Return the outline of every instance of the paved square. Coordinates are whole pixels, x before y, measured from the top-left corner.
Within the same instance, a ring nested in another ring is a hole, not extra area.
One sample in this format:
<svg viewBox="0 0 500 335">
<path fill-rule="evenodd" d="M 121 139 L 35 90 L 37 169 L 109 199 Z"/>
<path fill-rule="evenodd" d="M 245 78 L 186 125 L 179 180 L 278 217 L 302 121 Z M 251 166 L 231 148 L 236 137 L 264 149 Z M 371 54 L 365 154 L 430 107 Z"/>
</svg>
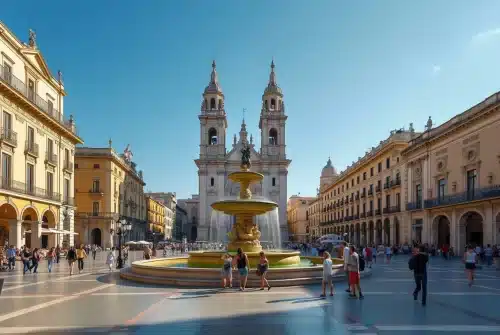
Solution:
<svg viewBox="0 0 500 335">
<path fill-rule="evenodd" d="M 40 266 L 39 273 L 23 275 L 19 266 L 15 271 L 0 273 L 0 277 L 5 278 L 4 289 L 0 298 L 0 334 L 31 333 L 56 334 L 60 333 L 83 334 L 87 333 L 118 334 L 221 334 L 231 331 L 240 335 L 299 334 L 450 334 L 458 332 L 466 334 L 483 334 L 500 333 L 500 271 L 486 268 L 478 271 L 475 286 L 468 288 L 462 265 L 458 260 L 448 261 L 438 258 L 432 258 L 429 270 L 429 294 L 427 307 L 413 301 L 411 294 L 414 286 L 411 272 L 407 268 L 407 256 L 398 256 L 389 264 L 374 264 L 372 277 L 362 280 L 362 287 L 366 297 L 363 301 L 349 300 L 345 291 L 346 283 L 337 283 L 335 298 L 319 299 L 319 286 L 276 288 L 266 291 L 250 289 L 243 293 L 233 290 L 207 289 L 181 289 L 138 284 L 121 280 L 116 271 L 109 273 L 104 263 L 105 254 L 99 254 L 96 261 L 89 260 L 83 273 L 70 276 L 66 262 L 59 263 L 49 275 L 45 261 Z"/>
</svg>

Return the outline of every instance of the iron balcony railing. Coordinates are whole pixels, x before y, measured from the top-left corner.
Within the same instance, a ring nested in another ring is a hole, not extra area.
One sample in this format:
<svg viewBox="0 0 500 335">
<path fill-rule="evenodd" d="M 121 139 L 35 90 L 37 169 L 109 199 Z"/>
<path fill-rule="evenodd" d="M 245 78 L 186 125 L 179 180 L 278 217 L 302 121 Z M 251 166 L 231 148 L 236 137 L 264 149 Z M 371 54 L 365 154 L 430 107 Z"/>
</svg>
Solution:
<svg viewBox="0 0 500 335">
<path fill-rule="evenodd" d="M 375 211 L 375 215 L 381 215 L 381 210 L 380 209 L 376 209 Z"/>
<path fill-rule="evenodd" d="M 386 181 L 384 184 L 383 188 L 385 189 L 389 189 L 391 186 L 390 181 Z"/>
<path fill-rule="evenodd" d="M 378 192 L 376 193 L 381 192 L 381 186 L 377 185 L 376 188 L 376 192 Z"/>
<path fill-rule="evenodd" d="M 90 212 L 77 212 L 76 215 L 78 217 L 89 217 L 98 218 L 96 217 L 103 218 L 112 218 L 117 220 L 119 216 L 119 214 L 114 212 L 103 212 L 94 211 Z"/>
<path fill-rule="evenodd" d="M 98 194 L 104 193 L 102 189 L 98 188 L 93 188 L 89 190 L 89 193 Z"/>
<path fill-rule="evenodd" d="M 367 193 L 368 193 L 368 196 L 372 196 L 373 194 L 373 189 L 369 189 Z"/>
<path fill-rule="evenodd" d="M 446 195 L 441 197 L 430 199 L 424 201 L 424 208 L 431 208 L 441 206 L 446 206 L 480 200 L 493 198 L 500 197 L 500 185 L 495 185 L 487 187 L 478 189 L 474 189 L 470 191 L 463 192 L 450 195 Z"/>
<path fill-rule="evenodd" d="M 373 215 L 373 210 L 370 210 L 366 212 L 366 216 L 368 217 L 372 217 Z"/>
<path fill-rule="evenodd" d="M 366 213 L 364 212 L 360 214 L 361 219 L 362 218 L 365 218 L 366 217 Z"/>
<path fill-rule="evenodd" d="M 0 65 L 0 82 L 2 82 L 20 94 L 29 101 L 37 107 L 44 113 L 64 127 L 76 135 L 76 127 L 67 119 L 56 109 L 44 99 L 37 94 L 32 90 L 28 89 L 28 85 L 15 76 L 4 66 Z"/>
<path fill-rule="evenodd" d="M 61 201 L 61 197 L 59 193 L 54 192 L 50 190 L 46 190 L 32 185 L 23 183 L 18 181 L 7 179 L 2 178 L 0 187 L 5 190 L 6 190 L 22 194 L 31 196 L 50 200 L 55 201 Z"/>
<path fill-rule="evenodd" d="M 364 190 L 360 195 L 360 198 L 364 198 L 366 194 L 365 194 Z"/>
<path fill-rule="evenodd" d="M 391 187 L 396 187 L 401 185 L 401 179 L 399 178 L 394 179 L 396 180 L 391 180 L 390 185 L 391 183 Z"/>
<path fill-rule="evenodd" d="M 73 172 L 74 168 L 74 166 L 72 162 L 70 161 L 65 160 L 63 163 L 64 165 L 63 164 L 63 169 L 69 172 Z"/>
<path fill-rule="evenodd" d="M 422 202 L 421 200 L 419 201 L 407 203 L 406 208 L 409 211 L 422 209 Z"/>
<path fill-rule="evenodd" d="M 351 221 L 353 217 L 351 216 L 345 216 L 344 219 L 346 221 Z"/>
<path fill-rule="evenodd" d="M 0 128 L 0 139 L 5 142 L 10 144 L 13 146 L 17 146 L 17 133 L 12 130 L 13 129 L 7 128 Z"/>
<path fill-rule="evenodd" d="M 357 214 L 353 216 L 353 220 L 358 220 L 359 218 L 359 214 Z"/>
<path fill-rule="evenodd" d="M 57 155 L 49 152 L 46 152 L 45 158 L 45 162 L 55 165 L 57 165 Z"/>
<path fill-rule="evenodd" d="M 39 153 L 39 148 L 38 144 L 32 141 L 26 141 L 25 144 L 25 153 L 31 154 L 32 155 L 38 157 Z"/>
</svg>

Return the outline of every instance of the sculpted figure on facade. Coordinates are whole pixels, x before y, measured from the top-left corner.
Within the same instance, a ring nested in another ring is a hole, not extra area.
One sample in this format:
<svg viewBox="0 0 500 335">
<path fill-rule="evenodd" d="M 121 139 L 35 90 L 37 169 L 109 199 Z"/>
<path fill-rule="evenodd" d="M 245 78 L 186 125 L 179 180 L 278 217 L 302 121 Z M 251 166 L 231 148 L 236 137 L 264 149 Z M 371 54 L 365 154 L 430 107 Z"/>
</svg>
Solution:
<svg viewBox="0 0 500 335">
<path fill-rule="evenodd" d="M 34 30 L 30 29 L 29 30 L 29 39 L 28 43 L 29 47 L 34 48 L 36 48 L 37 47 L 36 42 L 36 32 Z"/>
</svg>

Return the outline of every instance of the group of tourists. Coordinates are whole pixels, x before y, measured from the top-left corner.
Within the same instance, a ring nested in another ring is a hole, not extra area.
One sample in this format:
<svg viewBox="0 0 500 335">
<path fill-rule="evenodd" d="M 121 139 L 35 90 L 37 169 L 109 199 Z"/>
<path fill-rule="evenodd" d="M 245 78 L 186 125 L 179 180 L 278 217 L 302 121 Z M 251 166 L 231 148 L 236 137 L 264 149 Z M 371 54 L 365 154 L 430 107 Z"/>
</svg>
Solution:
<svg viewBox="0 0 500 335">
<path fill-rule="evenodd" d="M 221 270 L 222 282 L 222 288 L 232 288 L 232 273 L 234 269 L 238 269 L 239 279 L 239 291 L 245 291 L 249 272 L 249 260 L 247 254 L 243 252 L 241 248 L 237 248 L 237 253 L 234 258 L 229 253 L 225 253 L 222 257 L 223 262 L 223 266 Z M 264 290 L 266 287 L 269 291 L 271 288 L 266 277 L 269 267 L 269 262 L 264 251 L 260 251 L 259 263 L 257 265 L 256 273 L 260 278 L 260 290 Z"/>
</svg>

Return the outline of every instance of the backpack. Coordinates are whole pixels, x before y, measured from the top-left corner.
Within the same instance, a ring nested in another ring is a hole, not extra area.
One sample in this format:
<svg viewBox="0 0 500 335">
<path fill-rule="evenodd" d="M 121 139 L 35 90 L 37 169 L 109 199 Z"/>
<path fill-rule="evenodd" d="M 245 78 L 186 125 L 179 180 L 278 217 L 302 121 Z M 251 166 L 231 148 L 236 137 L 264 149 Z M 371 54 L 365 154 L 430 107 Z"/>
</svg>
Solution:
<svg viewBox="0 0 500 335">
<path fill-rule="evenodd" d="M 359 259 L 359 269 L 360 271 L 364 271 L 365 267 L 365 261 L 364 257 L 360 256 Z"/>
<path fill-rule="evenodd" d="M 410 259 L 408 263 L 409 269 L 410 270 L 412 271 L 415 270 L 415 264 L 416 260 L 414 256 L 411 258 Z"/>
</svg>

